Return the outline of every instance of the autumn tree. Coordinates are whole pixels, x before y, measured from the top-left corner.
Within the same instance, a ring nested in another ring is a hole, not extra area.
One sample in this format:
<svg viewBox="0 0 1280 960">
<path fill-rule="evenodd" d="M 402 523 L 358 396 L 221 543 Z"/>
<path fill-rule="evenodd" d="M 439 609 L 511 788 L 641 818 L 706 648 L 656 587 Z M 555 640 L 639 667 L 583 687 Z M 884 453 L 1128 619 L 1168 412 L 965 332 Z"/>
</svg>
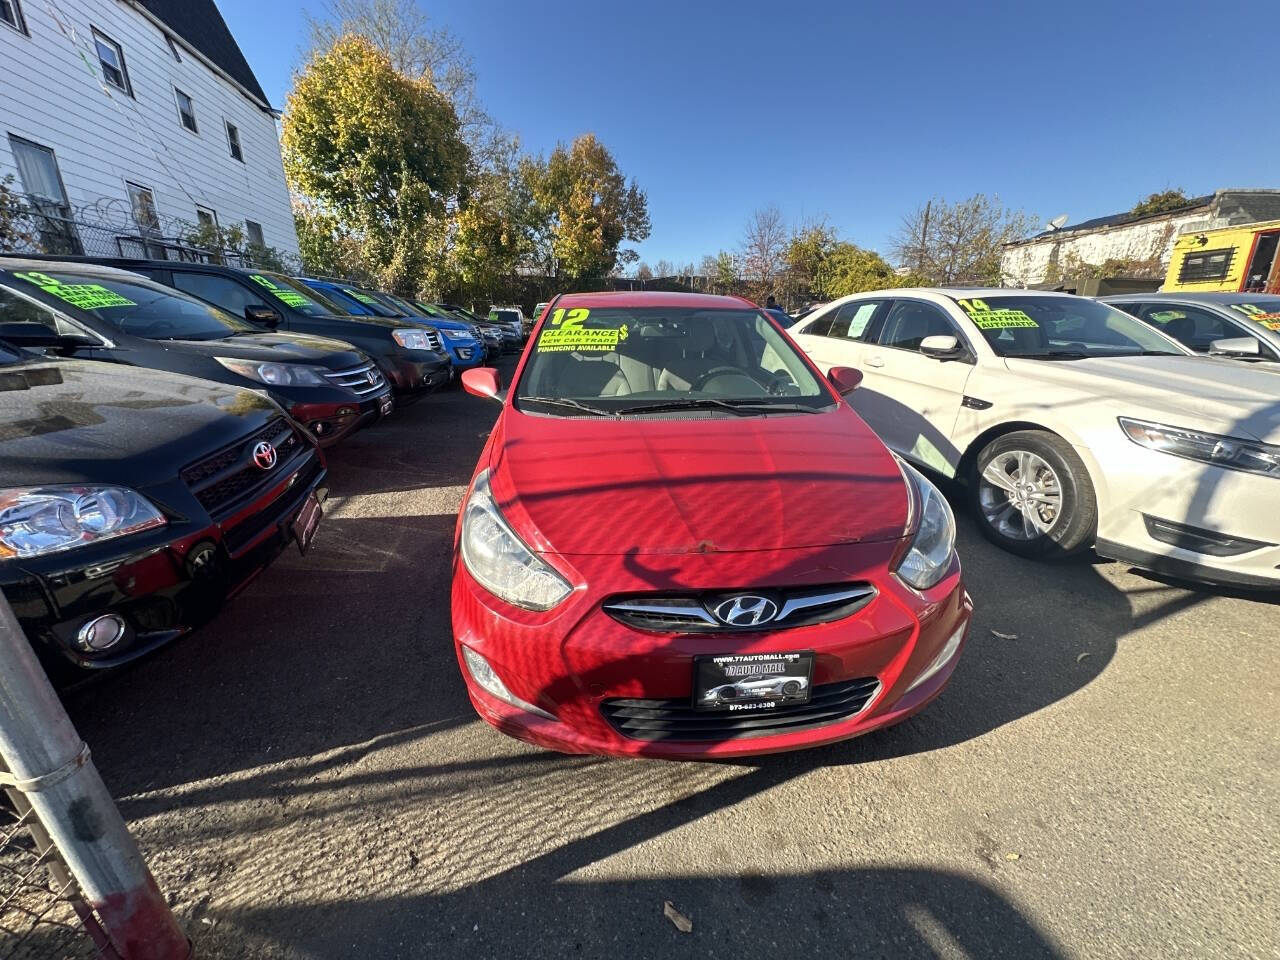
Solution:
<svg viewBox="0 0 1280 960">
<path fill-rule="evenodd" d="M 891 240 L 893 257 L 901 264 L 912 269 L 935 285 L 986 283 L 997 286 L 1001 280 L 1000 262 L 1003 244 L 1030 234 L 1036 221 L 1026 213 L 1002 208 L 998 198 L 977 194 L 966 200 L 951 205 L 940 199 L 931 200 L 903 218 L 898 232 Z"/>
<path fill-rule="evenodd" d="M 501 280 L 514 274 L 517 266 L 529 258 L 535 251 L 534 234 L 539 224 L 531 184 L 525 175 L 517 141 L 504 141 L 499 152 L 492 157 L 487 168 L 475 175 L 473 187 L 465 203 L 456 214 L 450 261 L 455 285 L 463 285 L 476 292 L 486 292 L 496 287 Z M 450 284 L 438 279 L 432 286 L 442 289 Z"/>
<path fill-rule="evenodd" d="M 816 220 L 797 228 L 792 234 L 782 255 L 787 269 L 787 286 L 789 290 L 800 292 L 806 291 L 809 298 L 821 300 L 832 299 L 827 290 L 829 279 L 828 260 L 839 242 L 836 233 L 826 220 Z"/>
<path fill-rule="evenodd" d="M 470 176 L 468 148 L 460 137 L 459 120 L 452 106 L 427 76 L 411 77 L 398 72 L 386 55 L 365 38 L 346 35 L 312 58 L 298 75 L 285 107 L 282 142 L 285 171 L 292 189 L 319 205 L 359 238 L 364 260 L 383 287 L 408 295 L 416 294 L 422 277 L 448 231 L 447 221 L 465 197 Z"/>
<path fill-rule="evenodd" d="M 755 210 L 747 221 L 741 247 L 741 271 L 744 278 L 751 282 L 756 292 L 761 295 L 771 290 L 784 264 L 784 254 L 787 243 L 787 228 L 782 213 L 773 205 Z"/>
<path fill-rule="evenodd" d="M 638 242 L 648 238 L 651 228 L 645 194 L 633 180 L 628 184 L 608 149 L 589 133 L 577 137 L 570 146 L 559 145 L 545 161 L 533 161 L 524 168 L 541 215 L 541 228 L 559 274 L 570 279 L 597 278 L 609 275 L 621 259 L 635 260 L 633 251 L 619 251 L 622 241 Z"/>
<path fill-rule="evenodd" d="M 861 292 L 917 285 L 927 282 L 925 278 L 913 273 L 899 275 L 889 263 L 879 254 L 846 242 L 837 242 L 828 252 L 821 266 L 821 273 L 824 279 L 823 296 L 818 299 L 833 299 Z"/>
</svg>

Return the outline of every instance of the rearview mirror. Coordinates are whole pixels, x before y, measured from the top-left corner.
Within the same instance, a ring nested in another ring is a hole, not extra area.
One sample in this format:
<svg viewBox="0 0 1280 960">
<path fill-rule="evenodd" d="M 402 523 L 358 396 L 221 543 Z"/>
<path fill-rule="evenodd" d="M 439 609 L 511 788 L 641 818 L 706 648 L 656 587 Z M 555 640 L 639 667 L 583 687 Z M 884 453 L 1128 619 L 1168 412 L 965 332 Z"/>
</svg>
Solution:
<svg viewBox="0 0 1280 960">
<path fill-rule="evenodd" d="M 834 366 L 829 369 L 827 376 L 829 381 L 841 397 L 846 396 L 857 388 L 862 381 L 863 375 L 861 371 L 854 368 L 839 366 Z"/>
<path fill-rule="evenodd" d="M 1213 341 L 1210 346 L 1210 354 L 1215 355 L 1233 357 L 1258 357 L 1260 353 L 1260 346 L 1258 341 L 1251 337 L 1241 337 L 1237 338 L 1229 338 Z"/>
<path fill-rule="evenodd" d="M 501 400 L 501 379 L 497 369 L 486 367 L 476 367 L 464 371 L 461 376 L 461 383 L 465 391 L 476 396 Z"/>
<path fill-rule="evenodd" d="M 921 342 L 919 348 L 920 354 L 938 359 L 948 359 L 957 357 L 961 354 L 961 350 L 958 338 L 952 335 L 933 335 L 925 337 Z"/>
<path fill-rule="evenodd" d="M 276 311 L 270 307 L 262 305 L 249 305 L 244 308 L 245 319 L 253 323 L 265 326 L 274 329 L 280 324 L 280 318 Z"/>
</svg>

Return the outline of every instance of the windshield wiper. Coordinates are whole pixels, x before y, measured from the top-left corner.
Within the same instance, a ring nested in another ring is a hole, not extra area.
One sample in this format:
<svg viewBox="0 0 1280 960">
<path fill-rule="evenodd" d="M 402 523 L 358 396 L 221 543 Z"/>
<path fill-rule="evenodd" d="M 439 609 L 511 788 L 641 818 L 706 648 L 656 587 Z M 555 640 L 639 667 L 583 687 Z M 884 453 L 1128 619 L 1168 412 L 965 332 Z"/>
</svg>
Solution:
<svg viewBox="0 0 1280 960">
<path fill-rule="evenodd" d="M 541 396 L 519 397 L 522 402 L 534 402 L 554 406 L 570 408 L 598 416 L 608 416 L 617 419 L 618 412 L 587 404 L 570 398 L 564 398 Z"/>
<path fill-rule="evenodd" d="M 657 402 L 622 408 L 618 411 L 619 415 L 689 409 L 726 409 L 739 416 L 754 416 L 767 411 L 790 412 L 802 411 L 807 412 L 821 412 L 799 404 L 773 404 L 765 400 L 745 399 L 728 399 L 709 397 L 685 397 L 678 399 Z"/>
<path fill-rule="evenodd" d="M 1007 353 L 1003 355 L 1007 358 L 1013 358 L 1039 360 L 1072 360 L 1089 359 L 1092 355 L 1075 351 L 1054 350 L 1046 352 Z"/>
</svg>

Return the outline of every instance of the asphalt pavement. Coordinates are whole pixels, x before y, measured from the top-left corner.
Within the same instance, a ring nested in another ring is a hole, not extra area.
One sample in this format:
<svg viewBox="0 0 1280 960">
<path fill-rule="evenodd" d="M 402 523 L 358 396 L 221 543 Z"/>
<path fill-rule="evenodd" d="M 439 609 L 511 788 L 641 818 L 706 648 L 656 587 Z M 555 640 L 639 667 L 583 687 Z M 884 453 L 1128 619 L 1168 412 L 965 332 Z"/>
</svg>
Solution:
<svg viewBox="0 0 1280 960">
<path fill-rule="evenodd" d="M 977 613 L 968 649 L 946 693 L 922 714 L 898 727 L 828 748 L 734 763 L 683 763 L 560 756 L 510 740 L 481 723 L 469 705 L 452 650 L 448 597 L 455 512 L 498 406 L 451 388 L 360 434 L 330 455 L 330 503 L 312 553 L 289 551 L 202 631 L 127 671 L 67 697 L 70 712 L 201 958 L 844 957 L 1276 957 L 1280 902 L 1279 607 L 1272 601 L 1164 582 L 1091 558 L 1058 565 L 1031 564 L 988 546 L 961 512 L 961 554 Z M 666 901 L 693 923 L 685 934 L 663 913 Z"/>
</svg>

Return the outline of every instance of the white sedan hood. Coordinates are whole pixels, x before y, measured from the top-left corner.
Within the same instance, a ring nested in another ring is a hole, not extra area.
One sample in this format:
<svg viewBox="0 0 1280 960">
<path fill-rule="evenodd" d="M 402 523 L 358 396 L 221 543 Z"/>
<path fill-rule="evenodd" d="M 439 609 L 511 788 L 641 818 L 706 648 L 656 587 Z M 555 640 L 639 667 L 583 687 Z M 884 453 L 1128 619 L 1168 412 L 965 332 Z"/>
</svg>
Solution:
<svg viewBox="0 0 1280 960">
<path fill-rule="evenodd" d="M 1006 358 L 1007 370 L 1022 380 L 1030 401 L 1039 389 L 1046 401 L 1070 404 L 1074 400 L 1091 405 L 1103 400 L 1119 416 L 1148 419 L 1169 425 L 1280 444 L 1280 372 L 1232 360 L 1194 356 L 1162 356 L 1095 358 L 1071 361 L 1058 361 Z"/>
</svg>

